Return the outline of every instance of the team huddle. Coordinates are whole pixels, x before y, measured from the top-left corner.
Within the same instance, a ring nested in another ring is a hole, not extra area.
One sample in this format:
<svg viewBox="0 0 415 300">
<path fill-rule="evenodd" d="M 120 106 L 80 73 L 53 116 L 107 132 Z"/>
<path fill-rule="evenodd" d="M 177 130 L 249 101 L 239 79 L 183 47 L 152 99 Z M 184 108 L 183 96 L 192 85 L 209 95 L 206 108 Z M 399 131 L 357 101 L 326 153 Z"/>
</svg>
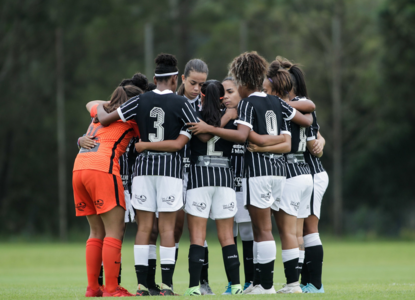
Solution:
<svg viewBox="0 0 415 300">
<path fill-rule="evenodd" d="M 90 226 L 90 235 L 86 245 L 87 297 L 111 297 L 169 295 L 177 295 L 173 288 L 173 276 L 178 255 L 180 241 L 186 217 L 190 236 L 190 248 L 188 254 L 189 286 L 184 295 L 196 296 L 213 294 L 208 280 L 209 253 L 206 238 L 206 229 L 208 217 L 215 221 L 228 282 L 226 294 L 324 293 L 322 278 L 323 249 L 318 230 L 322 198 L 328 185 L 328 177 L 320 161 L 325 143 L 319 131 L 314 104 L 309 98 L 302 70 L 295 64 L 280 57 L 268 64 L 266 60 L 255 52 L 245 52 L 234 59 L 229 68 L 229 76 L 222 81 L 208 80 L 208 66 L 201 59 L 192 59 L 186 65 L 179 90 L 177 60 L 172 54 L 160 54 L 155 60 L 156 66 L 153 85 L 143 74 L 137 73 L 130 79 L 124 79 L 112 94 L 110 101 L 91 100 L 86 106 L 92 120 L 86 134 L 77 140 L 80 151 L 76 158 L 73 171 L 73 185 L 76 216 L 86 216 Z M 121 287 L 121 251 L 126 222 L 137 222 L 137 230 L 134 248 L 134 259 L 138 286 L 135 295 Z M 279 231 L 286 284 L 276 292 L 273 282 L 274 266 L 277 250 L 272 231 L 272 217 L 274 217 Z M 159 250 L 162 282 L 159 286 L 155 281 L 156 261 L 156 243 L 159 236 L 161 241 Z M 240 260 L 236 244 L 238 233 L 242 242 L 244 281 L 240 280 Z"/>
</svg>

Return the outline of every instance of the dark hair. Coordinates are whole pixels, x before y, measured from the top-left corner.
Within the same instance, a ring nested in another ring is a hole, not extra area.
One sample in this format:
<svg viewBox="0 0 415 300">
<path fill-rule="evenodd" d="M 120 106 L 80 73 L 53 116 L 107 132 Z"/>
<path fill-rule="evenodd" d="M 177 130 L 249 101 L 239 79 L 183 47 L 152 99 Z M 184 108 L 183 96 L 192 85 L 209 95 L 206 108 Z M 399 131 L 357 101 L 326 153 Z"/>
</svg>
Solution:
<svg viewBox="0 0 415 300">
<path fill-rule="evenodd" d="M 128 79 L 123 79 L 119 86 L 133 85 L 138 87 L 143 91 L 147 91 L 148 89 L 148 80 L 146 76 L 144 74 L 140 73 L 135 73 L 132 78 Z"/>
<path fill-rule="evenodd" d="M 236 85 L 237 84 L 234 78 L 229 76 L 227 77 L 225 77 L 222 81 L 222 83 L 226 81 L 231 81 Z"/>
<path fill-rule="evenodd" d="M 283 97 L 290 92 L 293 87 L 290 74 L 288 71 L 281 66 L 280 61 L 276 60 L 270 64 L 267 74 L 268 81 L 269 80 L 270 80 L 273 91 L 276 91 L 277 95 Z"/>
<path fill-rule="evenodd" d="M 251 52 L 246 52 L 240 55 L 233 60 L 230 66 L 229 72 L 235 80 L 238 85 L 246 86 L 247 88 L 257 90 L 262 90 L 262 86 L 265 76 L 267 69 L 268 64 L 265 59 L 261 56 L 255 51 Z"/>
<path fill-rule="evenodd" d="M 220 108 L 221 106 L 221 99 L 225 93 L 223 86 L 219 81 L 215 80 L 208 80 L 202 85 L 201 90 L 202 94 L 204 95 L 204 99 L 201 112 L 202 118 L 207 124 L 217 127 L 221 126 L 221 116 L 222 116 Z"/>
<path fill-rule="evenodd" d="M 209 71 L 206 63 L 200 59 L 190 59 L 185 66 L 184 72 L 184 76 L 186 79 L 189 75 L 191 71 L 192 71 L 200 73 L 208 74 Z M 182 83 L 177 91 L 177 94 L 183 96 L 185 91 L 184 83 Z"/>
<path fill-rule="evenodd" d="M 151 91 L 157 88 L 157 86 L 153 83 L 149 83 L 148 85 L 148 89 L 145 91 L 147 92 Z"/>
<path fill-rule="evenodd" d="M 295 95 L 300 97 L 304 97 L 308 98 L 308 94 L 305 79 L 304 73 L 298 64 L 295 64 L 286 59 L 279 56 L 277 56 L 276 60 L 280 61 L 281 65 L 285 69 L 290 73 L 294 91 Z"/>
<path fill-rule="evenodd" d="M 174 72 L 178 72 L 177 64 L 177 60 L 175 56 L 170 54 L 162 53 L 157 56 L 155 60 L 156 66 L 155 73 L 158 74 L 170 73 Z M 166 81 L 171 78 L 172 75 L 168 76 L 158 76 L 156 77 L 157 81 Z"/>
<path fill-rule="evenodd" d="M 110 102 L 103 105 L 104 109 L 107 113 L 109 113 L 115 110 L 129 99 L 132 97 L 142 94 L 143 92 L 140 88 L 134 85 L 128 85 L 124 86 L 118 86 L 113 92 L 111 97 Z"/>
</svg>

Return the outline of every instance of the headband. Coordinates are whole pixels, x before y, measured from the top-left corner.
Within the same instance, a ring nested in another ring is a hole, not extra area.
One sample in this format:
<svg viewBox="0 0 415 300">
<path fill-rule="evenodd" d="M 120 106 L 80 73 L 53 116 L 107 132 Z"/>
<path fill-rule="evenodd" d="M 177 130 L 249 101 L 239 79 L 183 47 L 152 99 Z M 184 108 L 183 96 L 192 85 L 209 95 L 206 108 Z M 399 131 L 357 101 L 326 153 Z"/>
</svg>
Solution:
<svg viewBox="0 0 415 300">
<path fill-rule="evenodd" d="M 270 78 L 267 79 L 272 83 L 273 83 L 273 80 Z"/>
<path fill-rule="evenodd" d="M 177 75 L 178 73 L 178 71 L 174 72 L 168 73 L 159 74 L 155 73 L 155 77 L 161 77 L 168 76 Z"/>
<path fill-rule="evenodd" d="M 205 94 L 201 93 L 202 96 L 206 97 Z M 218 99 L 223 99 L 225 97 L 221 97 Z"/>
</svg>

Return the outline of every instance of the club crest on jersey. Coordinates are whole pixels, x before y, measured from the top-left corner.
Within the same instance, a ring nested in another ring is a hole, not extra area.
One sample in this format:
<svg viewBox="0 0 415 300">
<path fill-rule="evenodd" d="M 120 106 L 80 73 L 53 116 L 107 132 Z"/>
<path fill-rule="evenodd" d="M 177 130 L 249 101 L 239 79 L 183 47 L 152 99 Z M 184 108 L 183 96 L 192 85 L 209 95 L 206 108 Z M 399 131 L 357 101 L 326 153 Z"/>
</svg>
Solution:
<svg viewBox="0 0 415 300">
<path fill-rule="evenodd" d="M 85 207 L 86 209 L 86 204 L 85 202 L 81 202 L 76 205 L 76 209 L 78 209 L 80 211 L 84 211 Z"/>
<path fill-rule="evenodd" d="M 136 195 L 134 196 L 136 200 L 137 199 L 140 204 L 144 203 L 144 201 L 145 203 L 147 199 L 145 195 Z"/>
<path fill-rule="evenodd" d="M 194 202 L 191 204 L 194 206 L 201 212 L 206 209 L 207 206 L 206 203 L 200 202 L 202 203 Z"/>
<path fill-rule="evenodd" d="M 94 202 L 95 206 L 99 209 L 101 209 L 104 203 L 104 201 L 105 200 L 99 199 Z"/>
<path fill-rule="evenodd" d="M 301 202 L 297 202 L 291 201 L 290 205 L 293 206 L 296 211 L 298 211 L 300 203 Z"/>
<path fill-rule="evenodd" d="M 235 204 L 236 203 L 232 202 L 229 204 L 223 205 L 223 209 L 228 209 L 229 211 L 233 211 L 235 208 Z"/>
<path fill-rule="evenodd" d="M 265 200 L 266 201 L 270 201 L 271 197 L 271 192 L 269 192 L 265 194 L 261 194 L 261 199 Z"/>
<path fill-rule="evenodd" d="M 175 200 L 175 196 L 172 195 L 165 198 L 162 198 L 162 202 L 164 202 L 168 204 L 168 205 L 172 205 Z"/>
</svg>

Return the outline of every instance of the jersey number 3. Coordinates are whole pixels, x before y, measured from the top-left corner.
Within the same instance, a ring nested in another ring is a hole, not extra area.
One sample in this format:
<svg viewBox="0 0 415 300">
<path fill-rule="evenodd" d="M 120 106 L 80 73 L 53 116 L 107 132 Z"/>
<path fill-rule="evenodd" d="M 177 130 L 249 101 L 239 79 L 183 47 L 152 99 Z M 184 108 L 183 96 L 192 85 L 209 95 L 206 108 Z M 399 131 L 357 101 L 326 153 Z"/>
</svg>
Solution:
<svg viewBox="0 0 415 300">
<path fill-rule="evenodd" d="M 162 108 L 156 107 L 154 107 L 150 112 L 150 117 L 154 118 L 158 118 L 157 119 L 154 123 L 154 127 L 157 131 L 157 133 L 156 134 L 152 133 L 149 134 L 149 141 L 154 142 L 164 141 L 164 129 L 163 125 L 165 121 L 165 113 Z"/>
</svg>

